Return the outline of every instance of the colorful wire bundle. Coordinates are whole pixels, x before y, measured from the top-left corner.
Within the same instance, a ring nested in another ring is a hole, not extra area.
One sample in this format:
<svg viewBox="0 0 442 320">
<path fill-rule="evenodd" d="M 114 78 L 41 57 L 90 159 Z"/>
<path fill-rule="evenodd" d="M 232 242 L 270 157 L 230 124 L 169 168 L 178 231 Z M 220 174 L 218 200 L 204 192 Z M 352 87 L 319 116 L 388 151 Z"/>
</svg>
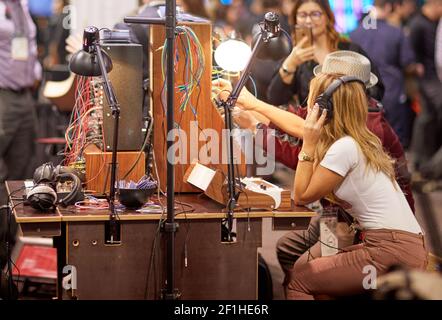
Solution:
<svg viewBox="0 0 442 320">
<path fill-rule="evenodd" d="M 204 71 L 205 65 L 204 53 L 203 48 L 197 36 L 191 28 L 187 26 L 177 26 L 177 31 L 178 33 L 175 42 L 174 64 L 175 68 L 174 72 L 178 73 L 179 51 L 179 43 L 184 53 L 184 83 L 177 86 L 178 91 L 182 94 L 179 107 L 181 111 L 185 112 L 188 105 L 192 108 L 192 112 L 196 114 L 195 108 L 191 104 L 191 97 L 196 88 L 200 86 L 200 82 Z M 165 43 L 162 53 L 162 63 L 161 61 L 163 81 L 165 81 L 165 67 L 166 61 L 167 43 Z M 166 88 L 164 87 L 162 99 L 165 97 Z"/>
<path fill-rule="evenodd" d="M 97 101 L 97 93 L 91 90 L 92 84 L 91 79 L 86 77 L 78 77 L 76 85 L 76 98 L 74 107 L 72 112 L 69 126 L 65 134 L 66 145 L 64 154 L 65 156 L 64 164 L 69 165 L 78 161 L 82 155 L 85 147 L 91 143 L 103 143 L 103 136 L 100 131 L 98 118 L 94 115 L 96 111 L 102 111 L 102 106 Z"/>
</svg>

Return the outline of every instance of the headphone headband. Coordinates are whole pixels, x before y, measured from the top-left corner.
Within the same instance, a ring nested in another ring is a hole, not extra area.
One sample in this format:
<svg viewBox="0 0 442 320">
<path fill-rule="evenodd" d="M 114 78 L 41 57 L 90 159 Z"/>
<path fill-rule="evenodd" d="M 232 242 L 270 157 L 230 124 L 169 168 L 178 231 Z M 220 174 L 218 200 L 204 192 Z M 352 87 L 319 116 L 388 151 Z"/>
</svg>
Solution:
<svg viewBox="0 0 442 320">
<path fill-rule="evenodd" d="M 358 78 L 354 76 L 343 76 L 333 81 L 329 87 L 327 88 L 323 94 L 323 97 L 330 100 L 333 94 L 341 85 L 352 82 L 358 82 L 365 86 L 364 82 Z"/>
<path fill-rule="evenodd" d="M 333 106 L 332 96 L 337 89 L 342 85 L 352 82 L 358 82 L 365 86 L 364 82 L 358 78 L 354 76 L 342 76 L 332 82 L 322 94 L 318 96 L 315 102 L 318 104 L 321 109 L 327 109 L 327 119 L 330 120 L 333 116 L 334 107 Z"/>
</svg>

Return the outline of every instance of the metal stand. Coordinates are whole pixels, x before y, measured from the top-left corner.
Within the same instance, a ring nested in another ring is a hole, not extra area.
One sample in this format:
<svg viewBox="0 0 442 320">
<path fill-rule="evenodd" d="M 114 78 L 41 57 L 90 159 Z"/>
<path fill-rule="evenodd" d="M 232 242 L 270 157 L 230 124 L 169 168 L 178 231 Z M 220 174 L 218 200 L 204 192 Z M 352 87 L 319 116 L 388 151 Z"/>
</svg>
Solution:
<svg viewBox="0 0 442 320">
<path fill-rule="evenodd" d="M 12 209 L 9 205 L 5 205 L 0 207 L 0 212 L 5 209 L 7 217 L 7 229 L 5 238 L 6 256 L 7 261 L 6 264 L 8 275 L 7 281 L 8 285 L 7 294 L 7 300 L 13 300 L 17 299 L 16 294 L 17 290 L 13 290 L 14 288 L 13 277 L 12 270 L 13 272 L 12 264 L 12 260 L 11 253 L 12 255 L 11 244 L 11 233 L 12 213 Z M 2 279 L 3 273 L 0 268 L 0 294 L 2 293 L 1 287 L 2 283 Z M 0 301 L 2 297 L 0 295 Z"/>
<path fill-rule="evenodd" d="M 235 170 L 233 148 L 233 139 L 232 132 L 233 128 L 232 113 L 234 107 L 243 88 L 247 82 L 249 77 L 252 64 L 258 53 L 262 45 L 275 37 L 279 36 L 280 29 L 278 16 L 272 13 L 268 13 L 265 17 L 265 21 L 260 33 L 258 35 L 249 60 L 237 83 L 227 99 L 219 102 L 219 105 L 223 107 L 225 111 L 225 117 L 226 131 L 229 136 L 227 140 L 228 160 L 228 191 L 229 199 L 227 205 L 228 214 L 227 218 L 228 228 L 228 241 L 233 241 L 232 232 L 234 211 L 239 195 L 236 190 Z"/>
<path fill-rule="evenodd" d="M 124 17 L 124 23 L 165 25 L 166 31 L 167 63 L 166 74 L 167 96 L 167 128 L 168 132 L 174 129 L 174 46 L 176 30 L 176 0 L 166 0 L 166 19 L 156 18 L 130 17 Z M 175 176 L 174 165 L 168 160 L 167 167 L 167 219 L 161 230 L 167 234 L 167 257 L 166 261 L 167 269 L 167 278 L 166 287 L 162 295 L 164 300 L 175 300 L 180 297 L 180 293 L 175 287 L 175 277 L 174 273 L 175 267 L 175 235 L 178 229 L 178 225 L 175 221 L 175 214 L 174 209 L 175 197 L 174 190 Z M 173 141 L 167 140 L 167 150 L 173 146 Z"/>
<path fill-rule="evenodd" d="M 114 90 L 107 73 L 99 40 L 94 43 L 94 50 L 96 54 L 98 62 L 104 82 L 104 90 L 110 106 L 114 120 L 114 125 L 111 167 L 111 175 L 109 200 L 109 205 L 111 213 L 110 218 L 110 236 L 111 244 L 115 239 L 119 239 L 119 235 L 117 235 L 119 229 L 116 212 L 115 213 L 116 175 L 117 159 L 118 137 L 119 128 L 120 106 L 115 94 Z"/>
</svg>

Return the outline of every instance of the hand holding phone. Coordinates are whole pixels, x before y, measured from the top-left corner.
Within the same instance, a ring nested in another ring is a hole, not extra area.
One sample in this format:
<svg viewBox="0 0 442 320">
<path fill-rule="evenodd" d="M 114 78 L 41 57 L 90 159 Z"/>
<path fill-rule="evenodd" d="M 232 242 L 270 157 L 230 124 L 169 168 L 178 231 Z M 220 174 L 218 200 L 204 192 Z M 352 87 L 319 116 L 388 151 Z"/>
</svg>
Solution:
<svg viewBox="0 0 442 320">
<path fill-rule="evenodd" d="M 313 46 L 313 35 L 312 28 L 303 26 L 296 25 L 295 28 L 295 34 L 294 32 L 295 38 L 295 45 L 300 47 L 301 48 L 305 49 Z M 303 39 L 307 39 L 304 42 Z"/>
</svg>

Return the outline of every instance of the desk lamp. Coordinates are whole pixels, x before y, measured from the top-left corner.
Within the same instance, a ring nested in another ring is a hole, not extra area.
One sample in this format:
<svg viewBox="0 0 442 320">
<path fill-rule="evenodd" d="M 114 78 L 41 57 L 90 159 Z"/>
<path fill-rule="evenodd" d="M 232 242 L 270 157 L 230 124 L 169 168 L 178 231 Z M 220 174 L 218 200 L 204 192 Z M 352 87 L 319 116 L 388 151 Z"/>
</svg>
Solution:
<svg viewBox="0 0 442 320">
<path fill-rule="evenodd" d="M 229 136 L 227 140 L 228 177 L 227 181 L 228 187 L 227 218 L 228 232 L 227 241 L 233 241 L 232 233 L 233 223 L 233 214 L 240 194 L 236 190 L 236 184 L 234 164 L 232 128 L 233 130 L 232 112 L 238 98 L 249 77 L 252 64 L 256 62 L 256 58 L 277 60 L 291 53 L 291 44 L 290 37 L 284 32 L 284 36 L 280 36 L 282 32 L 279 21 L 279 16 L 273 12 L 269 12 L 264 17 L 264 21 L 260 23 L 254 38 L 254 45 L 251 54 L 247 57 L 246 50 L 241 42 L 234 39 L 230 39 L 220 45 L 215 52 L 215 60 L 220 67 L 225 68 L 226 71 L 235 72 L 241 71 L 240 67 L 243 67 L 241 76 L 229 96 L 225 101 L 219 101 L 218 105 L 224 108 L 225 114 L 225 125 L 226 131 Z M 241 57 L 244 61 L 238 61 Z"/>
<path fill-rule="evenodd" d="M 71 59 L 69 65 L 70 70 L 77 75 L 86 76 L 102 76 L 104 83 L 104 90 L 110 106 L 114 120 L 113 145 L 112 153 L 111 172 L 110 191 L 108 200 L 111 214 L 110 215 L 109 230 L 110 244 L 120 243 L 119 227 L 120 228 L 115 209 L 115 193 L 117 158 L 119 124 L 120 106 L 107 73 L 112 70 L 112 62 L 109 56 L 101 48 L 98 28 L 91 26 L 84 29 L 83 42 L 83 48 L 74 54 Z"/>
</svg>

